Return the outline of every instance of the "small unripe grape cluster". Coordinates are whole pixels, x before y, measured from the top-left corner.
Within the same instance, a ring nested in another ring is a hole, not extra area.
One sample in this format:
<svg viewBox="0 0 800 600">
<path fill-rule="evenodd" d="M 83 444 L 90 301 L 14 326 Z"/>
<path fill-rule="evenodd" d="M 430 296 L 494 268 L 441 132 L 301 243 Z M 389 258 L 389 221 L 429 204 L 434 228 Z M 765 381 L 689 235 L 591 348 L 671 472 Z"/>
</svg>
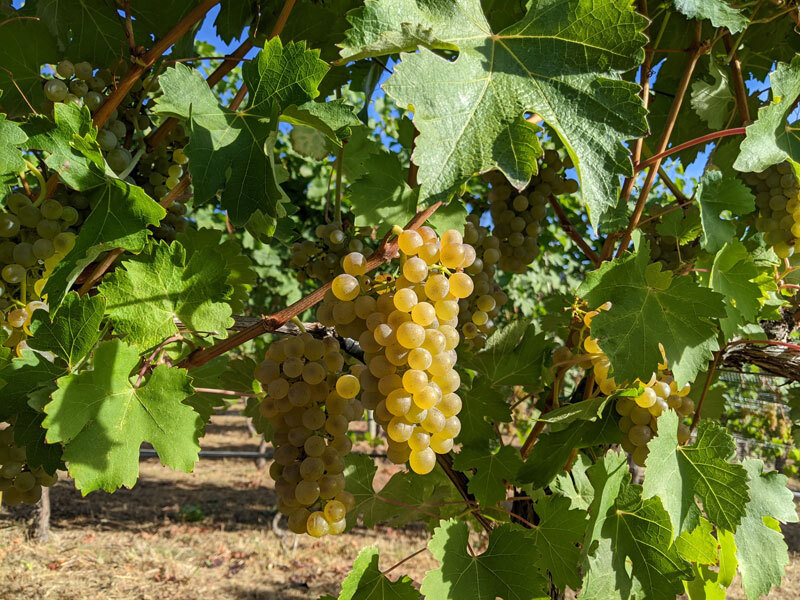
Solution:
<svg viewBox="0 0 800 600">
<path fill-rule="evenodd" d="M 332 281 L 331 295 L 317 312 L 320 322 L 332 318 L 339 334 L 343 326 L 352 334 L 350 322 L 342 322 L 342 314 L 359 322 L 354 328 L 363 328 L 357 338 L 363 351 L 366 368 L 360 372 L 363 406 L 374 411 L 375 419 L 386 431 L 388 439 L 387 457 L 395 464 L 409 463 L 411 469 L 418 474 L 428 474 L 436 464 L 436 455 L 449 452 L 462 427 L 458 417 L 462 403 L 457 393 L 461 379 L 454 367 L 457 359 L 459 300 L 469 298 L 474 288 L 472 278 L 463 271 L 475 261 L 475 251 L 456 230 L 447 230 L 439 239 L 433 229 L 424 226 L 416 230 L 399 230 L 398 238 L 402 274 L 395 281 L 378 277 L 375 282 L 365 280 L 366 258 L 358 253 L 349 254 L 343 262 L 345 272 Z"/>
<path fill-rule="evenodd" d="M 683 418 L 692 414 L 695 408 L 694 402 L 688 395 L 692 389 L 689 383 L 679 389 L 668 369 L 668 364 L 662 353 L 662 362 L 647 382 L 636 379 L 633 383 L 616 381 L 612 374 L 610 361 L 600 348 L 596 339 L 588 335 L 583 341 L 583 349 L 588 353 L 595 382 L 602 394 L 609 395 L 622 389 L 634 389 L 642 391 L 636 397 L 618 397 L 615 404 L 616 412 L 621 416 L 619 426 L 622 432 L 621 446 L 632 458 L 635 464 L 643 467 L 649 452 L 647 445 L 657 434 L 657 418 L 666 410 L 673 409 Z M 606 303 L 597 309 L 586 313 L 583 320 L 587 328 L 591 328 L 592 319 L 602 310 L 610 310 L 612 303 Z M 681 422 L 678 427 L 677 436 L 680 444 L 688 440 L 690 433 L 689 428 Z"/>
<path fill-rule="evenodd" d="M 29 469 L 26 463 L 26 449 L 15 445 L 13 437 L 14 433 L 14 425 L 6 425 L 0 432 L 0 501 L 9 506 L 14 506 L 21 503 L 34 504 L 42 497 L 42 487 L 52 486 L 57 480 L 57 476 L 48 474 L 42 469 Z"/>
<path fill-rule="evenodd" d="M 758 212 L 758 217 L 755 222 L 757 230 L 763 233 L 765 242 L 771 246 L 779 258 L 788 258 L 794 251 L 800 235 L 800 183 L 791 163 L 787 161 L 770 167 L 760 173 L 747 173 L 743 175 L 744 180 L 754 190 Z"/>
<path fill-rule="evenodd" d="M 363 240 L 354 229 L 343 227 L 341 222 L 335 221 L 330 223 L 317 226 L 315 230 L 316 240 L 306 240 L 295 242 L 291 248 L 290 266 L 298 271 L 297 275 L 298 280 L 302 282 L 309 278 L 325 283 L 329 282 L 336 276 L 345 272 L 342 263 L 346 255 L 353 252 L 363 253 L 365 249 Z"/>
<path fill-rule="evenodd" d="M 665 270 L 678 270 L 682 265 L 692 262 L 701 250 L 698 238 L 687 243 L 681 244 L 679 239 L 673 236 L 662 235 L 657 231 L 659 220 L 647 220 L 638 226 L 649 243 L 651 260 L 660 262 Z M 689 206 L 684 208 L 684 219 L 694 218 L 692 214 L 698 212 L 697 206 Z M 656 205 L 651 211 L 655 212 L 662 212 L 664 208 Z"/>
<path fill-rule="evenodd" d="M 315 537 L 341 534 L 345 528 L 345 514 L 354 507 L 354 496 L 345 490 L 344 457 L 352 450 L 352 443 L 347 434 L 350 422 L 362 418 L 363 407 L 357 397 L 360 390 L 358 374 L 364 365 L 355 365 L 348 374 L 343 372 L 345 362 L 337 340 L 331 337 L 318 339 L 307 333 L 273 342 L 269 347 L 265 360 L 257 365 L 254 375 L 267 393 L 258 407 L 262 415 L 268 418 L 274 430 L 275 455 L 270 470 L 279 499 L 278 510 L 287 517 L 290 530 L 298 534 L 307 533 Z"/>
</svg>

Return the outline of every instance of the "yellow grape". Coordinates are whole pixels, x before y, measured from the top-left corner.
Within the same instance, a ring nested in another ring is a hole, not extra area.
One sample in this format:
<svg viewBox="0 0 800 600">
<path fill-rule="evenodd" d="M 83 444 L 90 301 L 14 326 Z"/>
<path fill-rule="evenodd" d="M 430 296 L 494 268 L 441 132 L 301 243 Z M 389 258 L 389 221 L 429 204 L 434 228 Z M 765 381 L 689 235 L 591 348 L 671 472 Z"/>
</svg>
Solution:
<svg viewBox="0 0 800 600">
<path fill-rule="evenodd" d="M 643 408 L 648 408 L 656 403 L 657 396 L 655 391 L 651 387 L 646 387 L 641 395 L 635 398 L 635 401 L 637 405 Z"/>
<path fill-rule="evenodd" d="M 449 229 L 442 234 L 441 238 L 441 242 L 442 246 L 453 244 L 463 244 L 463 239 L 462 234 L 457 230 L 453 229 Z"/>
<path fill-rule="evenodd" d="M 415 348 L 409 351 L 407 361 L 410 368 L 424 371 L 429 368 L 432 362 L 432 355 L 428 350 L 424 348 L 424 341 L 423 343 L 423 347 Z M 427 338 L 427 332 L 426 334 L 426 340 Z"/>
<path fill-rule="evenodd" d="M 449 282 L 450 284 L 450 292 L 457 298 L 467 298 L 472 293 L 474 286 L 472 279 L 466 273 L 454 273 L 450 278 Z"/>
<path fill-rule="evenodd" d="M 326 519 L 322 511 L 316 511 L 311 513 L 307 521 L 307 532 L 314 537 L 320 538 L 328 534 L 330 530 L 330 525 Z"/>
<path fill-rule="evenodd" d="M 430 446 L 430 435 L 424 431 L 421 427 L 415 427 L 413 432 L 407 443 L 411 450 L 419 452 Z"/>
<path fill-rule="evenodd" d="M 433 434 L 430 439 L 430 447 L 436 454 L 445 454 L 452 450 L 454 442 L 452 438 L 438 434 Z"/>
<path fill-rule="evenodd" d="M 443 396 L 437 407 L 446 418 L 457 415 L 460 411 L 462 407 L 462 402 L 460 397 L 455 393 L 451 393 L 443 395 Z M 416 403 L 416 396 L 415 401 Z"/>
<path fill-rule="evenodd" d="M 398 389 L 393 391 L 386 397 L 386 408 L 393 416 L 401 417 L 407 413 L 411 406 L 412 402 L 412 397 L 408 391 L 402 389 Z"/>
<path fill-rule="evenodd" d="M 412 320 L 416 323 L 424 327 L 431 325 L 436 318 L 436 312 L 434 306 L 427 302 L 420 302 L 412 308 L 411 313 Z"/>
<path fill-rule="evenodd" d="M 405 390 L 413 394 L 422 391 L 428 384 L 428 378 L 424 371 L 415 369 L 411 369 L 403 373 L 402 380 Z"/>
<path fill-rule="evenodd" d="M 594 338 L 588 337 L 584 340 L 583 346 L 586 351 L 591 354 L 601 354 L 602 352 L 597 342 Z"/>
<path fill-rule="evenodd" d="M 424 288 L 427 298 L 435 302 L 443 299 L 449 294 L 449 283 L 446 277 L 441 274 L 435 274 L 427 278 Z"/>
<path fill-rule="evenodd" d="M 336 390 L 339 395 L 346 399 L 354 398 L 360 390 L 360 386 L 358 378 L 350 374 L 339 377 L 336 383 Z"/>
<path fill-rule="evenodd" d="M 465 252 L 463 246 L 460 244 L 452 244 L 448 245 L 443 245 L 443 246 L 440 252 L 440 261 L 447 269 L 455 269 L 460 267 L 465 257 Z"/>
<path fill-rule="evenodd" d="M 409 464 L 412 470 L 419 474 L 426 474 L 432 471 L 436 463 L 436 457 L 434 451 L 428 447 L 423 450 L 418 452 L 412 450 L 409 456 Z"/>
<path fill-rule="evenodd" d="M 421 346 L 425 339 L 425 329 L 421 326 L 412 322 L 405 322 L 400 325 L 397 330 L 397 341 L 404 347 L 410 349 Z"/>
<path fill-rule="evenodd" d="M 421 426 L 428 432 L 432 434 L 442 432 L 447 424 L 447 419 L 440 410 L 434 407 L 429 409 L 425 419 L 422 421 Z"/>
<path fill-rule="evenodd" d="M 419 250 L 417 254 L 418 257 L 423 260 L 426 265 L 434 265 L 439 259 L 440 250 L 438 244 L 434 243 L 425 243 Z"/>
<path fill-rule="evenodd" d="M 403 253 L 410 256 L 415 255 L 422 246 L 424 242 L 422 236 L 417 231 L 411 230 L 404 230 L 398 237 L 398 246 Z"/>
<path fill-rule="evenodd" d="M 347 510 L 344 504 L 338 500 L 330 500 L 325 506 L 323 510 L 325 518 L 330 524 L 345 518 Z"/>
<path fill-rule="evenodd" d="M 386 429 L 387 434 L 392 441 L 397 442 L 407 442 L 413 432 L 414 426 L 401 416 L 394 416 L 389 423 Z"/>
<path fill-rule="evenodd" d="M 448 320 L 458 316 L 459 306 L 457 302 L 453 300 L 440 300 L 435 302 L 435 311 L 438 318 L 444 320 Z"/>
<path fill-rule="evenodd" d="M 414 404 L 421 409 L 427 410 L 435 406 L 440 399 L 440 392 L 437 392 L 437 389 L 430 385 L 427 385 L 421 390 L 415 393 L 413 397 Z"/>
<path fill-rule="evenodd" d="M 405 313 L 412 311 L 418 303 L 418 297 L 412 288 L 405 288 L 397 291 L 394 296 L 393 302 L 396 309 Z"/>
<path fill-rule="evenodd" d="M 360 286 L 357 279 L 353 276 L 348 274 L 340 274 L 335 277 L 331 286 L 331 291 L 337 299 L 344 301 L 350 301 L 359 296 L 360 290 Z"/>
<path fill-rule="evenodd" d="M 356 252 L 351 252 L 342 259 L 342 267 L 346 274 L 353 276 L 360 276 L 365 274 L 367 265 L 366 259 L 363 254 Z"/>
<path fill-rule="evenodd" d="M 418 257 L 412 257 L 406 261 L 402 268 L 403 276 L 411 282 L 416 283 L 422 282 L 427 277 L 428 271 L 428 265 L 424 260 Z"/>
</svg>

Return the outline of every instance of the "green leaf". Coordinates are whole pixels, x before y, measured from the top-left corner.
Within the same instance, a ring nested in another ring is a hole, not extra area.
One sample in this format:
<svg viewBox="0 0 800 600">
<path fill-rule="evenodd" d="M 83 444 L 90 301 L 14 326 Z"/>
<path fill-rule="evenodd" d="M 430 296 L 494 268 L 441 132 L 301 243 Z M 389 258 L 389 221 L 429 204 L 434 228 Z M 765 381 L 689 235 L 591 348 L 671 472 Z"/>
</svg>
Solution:
<svg viewBox="0 0 800 600">
<path fill-rule="evenodd" d="M 178 332 L 174 319 L 179 318 L 189 331 L 212 332 L 215 337 L 225 337 L 227 328 L 233 324 L 230 307 L 225 301 L 232 289 L 227 284 L 226 262 L 224 257 L 211 246 L 195 251 L 187 261 L 185 249 L 177 241 L 170 244 L 163 241 L 150 245 L 144 252 L 123 262 L 113 273 L 106 277 L 98 289 L 107 299 L 107 309 L 116 334 L 127 336 L 129 341 L 143 349 L 151 348 Z"/>
<path fill-rule="evenodd" d="M 727 73 L 713 60 L 709 60 L 709 71 L 712 78 L 711 84 L 701 79 L 697 79 L 692 83 L 690 99 L 691 106 L 696 112 L 711 128 L 716 130 L 723 129 L 730 111 L 730 107 L 735 100 L 729 86 Z M 725 0 L 716 0 L 720 2 Z"/>
<path fill-rule="evenodd" d="M 123 49 L 128 47 L 124 28 L 116 11 L 116 6 L 103 0 L 82 0 L 78 2 L 63 2 L 59 0 L 34 0 L 26 3 L 25 10 L 40 19 L 57 39 L 63 54 L 76 61 L 81 60 L 89 61 L 96 68 L 111 67 L 122 58 Z"/>
<path fill-rule="evenodd" d="M 403 577 L 397 581 L 390 581 L 379 569 L 379 549 L 375 546 L 370 546 L 362 549 L 354 562 L 352 570 L 342 583 L 342 590 L 338 600 L 419 600 L 420 596 L 407 577 Z"/>
<path fill-rule="evenodd" d="M 493 387 L 512 385 L 534 385 L 542 376 L 545 358 L 549 356 L 553 346 L 544 333 L 537 334 L 535 326 L 526 320 L 520 319 L 496 330 L 489 337 L 484 348 L 473 354 L 466 354 L 460 362 L 465 368 L 472 369 L 487 379 L 488 383 Z"/>
<path fill-rule="evenodd" d="M 371 169 L 350 185 L 350 198 L 352 210 L 356 217 L 355 222 L 356 226 L 378 226 L 377 235 L 382 236 L 394 225 L 404 226 L 416 214 L 419 190 L 410 188 L 407 182 L 407 169 L 402 168 L 398 155 L 383 151 L 372 156 L 369 164 Z"/>
<path fill-rule="evenodd" d="M 644 244 L 637 253 L 604 264 L 598 269 L 588 274 L 585 281 L 578 289 L 578 294 L 592 306 L 598 306 L 609 300 L 613 305 L 610 311 L 602 311 L 592 322 L 592 334 L 609 358 L 617 381 L 632 381 L 637 378 L 648 380 L 661 361 L 659 343 L 663 344 L 668 362 L 679 385 L 692 381 L 699 372 L 706 369 L 714 351 L 718 350 L 717 331 L 711 319 L 725 317 L 723 296 L 699 285 L 689 276 L 674 277 L 670 271 L 661 271 L 660 263 L 650 263 L 649 245 Z"/>
<path fill-rule="evenodd" d="M 627 599 L 632 585 L 626 567 L 622 566 L 621 578 L 616 574 L 619 566 L 615 561 L 612 549 L 612 539 L 600 536 L 623 482 L 628 476 L 627 458 L 624 452 L 609 450 L 604 456 L 586 471 L 589 480 L 593 489 L 593 497 L 589 509 L 589 520 L 581 552 L 584 580 L 580 596 L 581 600 L 606 600 L 616 597 Z"/>
<path fill-rule="evenodd" d="M 74 248 L 60 261 L 47 281 L 42 294 L 48 296 L 51 313 L 56 312 L 70 287 L 82 270 L 103 252 L 116 248 L 121 248 L 134 253 L 141 252 L 144 248 L 150 231 L 145 228 L 149 225 L 157 225 L 166 213 L 164 209 L 147 195 L 142 189 L 118 179 L 109 179 L 103 188 L 96 191 L 90 199 L 93 210 L 81 226 Z"/>
<path fill-rule="evenodd" d="M 673 533 L 669 516 L 658 497 L 643 499 L 641 486 L 629 485 L 629 475 L 622 485 L 613 507 L 609 509 L 601 534 L 612 541 L 611 547 L 616 562 L 623 570 L 619 575 L 624 578 L 624 560 L 631 560 L 631 575 L 643 589 L 645 598 L 671 600 L 682 591 L 681 579 L 688 579 L 691 575 L 688 563 L 681 558 L 673 541 Z"/>
<path fill-rule="evenodd" d="M 691 19 L 706 19 L 710 20 L 714 27 L 727 27 L 732 33 L 737 33 L 745 29 L 750 21 L 739 9 L 733 8 L 727 0 L 676 0 L 675 7 L 682 14 Z"/>
<path fill-rule="evenodd" d="M 703 232 L 701 244 L 704 249 L 711 253 L 717 252 L 724 244 L 733 240 L 736 234 L 735 223 L 728 219 L 721 218 L 721 212 L 728 211 L 739 216 L 751 213 L 755 208 L 754 197 L 750 190 L 739 178 L 731 177 L 725 177 L 721 171 L 711 170 L 705 172 L 701 178 L 697 190 L 697 200 L 701 209 L 700 213 Z"/>
<path fill-rule="evenodd" d="M 26 462 L 31 469 L 42 467 L 47 473 L 54 474 L 62 465 L 63 448 L 61 444 L 47 444 L 46 439 L 46 430 L 41 426 L 45 415 L 27 406 L 26 409 L 21 411 L 17 417 L 14 426 L 14 441 L 17 446 L 24 446 L 26 450 Z M 50 389 L 44 390 L 49 400 Z"/>
<path fill-rule="evenodd" d="M 796 128 L 788 126 L 787 120 L 800 93 L 800 56 L 795 56 L 790 64 L 779 63 L 769 78 L 772 95 L 772 102 L 759 110 L 757 120 L 747 128 L 745 138 L 740 145 L 740 153 L 733 165 L 734 169 L 741 171 L 762 171 L 772 165 L 788 159 L 800 162 L 800 143 L 798 143 Z"/>
<path fill-rule="evenodd" d="M 186 148 L 197 202 L 215 202 L 218 190 L 222 190 L 221 201 L 234 225 L 244 225 L 256 210 L 273 219 L 284 215 L 286 211 L 279 206 L 288 199 L 276 180 L 274 150 L 279 113 L 294 105 L 301 105 L 317 96 L 317 87 L 329 68 L 319 57 L 319 52 L 306 49 L 305 43 L 290 43 L 284 47 L 279 38 L 275 36 L 253 60 L 244 64 L 242 68 L 244 82 L 248 87 L 250 100 L 244 109 L 233 111 L 220 107 L 201 74 L 180 64 L 168 70 L 160 79 L 163 96 L 159 99 L 154 112 L 191 120 L 190 142 Z"/>
<path fill-rule="evenodd" d="M 377 493 L 374 486 L 377 469 L 373 459 L 368 456 L 351 454 L 345 458 L 346 468 L 344 472 L 346 481 L 346 489 L 355 496 L 355 509 L 347 514 L 348 528 L 352 528 L 360 516 L 365 527 L 371 528 L 380 523 L 385 523 L 392 527 L 401 527 L 416 521 L 436 524 L 439 518 L 457 514 L 463 510 L 463 504 L 458 504 L 462 500 L 449 480 L 438 468 L 424 476 L 404 471 L 395 473 Z M 434 506 L 438 504 L 445 503 L 445 506 Z"/>
<path fill-rule="evenodd" d="M 683 559 L 689 562 L 708 565 L 712 565 L 717 563 L 717 549 L 718 543 L 713 534 L 713 526 L 709 521 L 701 517 L 698 526 L 691 532 L 686 530 L 682 532 L 675 541 L 675 545 L 678 552 Z"/>
<path fill-rule="evenodd" d="M 404 54 L 383 89 L 402 107 L 411 107 L 418 134 L 413 160 L 419 167 L 419 179 L 424 200 L 442 200 L 475 173 L 499 168 L 519 190 L 527 183 L 537 167 L 531 157 L 541 152 L 532 128 L 521 119 L 528 111 L 540 115 L 562 140 L 575 165 L 592 224 L 596 225 L 603 213 L 614 205 L 619 193 L 618 180 L 606 174 L 632 174 L 628 154 L 621 142 L 640 136 L 647 130 L 637 85 L 620 80 L 620 74 L 641 63 L 644 21 L 626 1 L 610 0 L 594 3 L 579 0 L 551 0 L 533 5 L 522 21 L 499 32 L 492 32 L 478 0 L 426 3 L 409 0 L 379 0 L 348 16 L 354 25 L 345 43 L 345 57 L 370 56 L 420 48 L 419 54 Z M 458 48 L 458 58 L 452 63 L 427 48 Z"/>
<path fill-rule="evenodd" d="M 789 562 L 787 547 L 777 522 L 798 522 L 792 493 L 786 486 L 787 478 L 775 471 L 764 473 L 762 461 L 754 459 L 744 459 L 743 465 L 750 477 L 749 490 L 750 501 L 747 506 L 745 515 L 735 533 L 735 542 L 743 590 L 748 600 L 753 600 L 770 592 L 772 586 L 780 585 L 785 569 Z"/>
<path fill-rule="evenodd" d="M 748 501 L 747 488 L 747 475 L 743 467 L 729 462 L 735 451 L 735 445 L 730 435 L 721 427 L 707 420 L 702 420 L 697 430 L 697 438 L 692 445 L 678 445 L 677 430 L 680 419 L 674 411 L 665 411 L 658 420 L 658 436 L 654 437 L 648 445 L 650 452 L 646 462 L 647 469 L 643 486 L 645 499 L 658 495 L 669 515 L 674 529 L 677 533 L 687 528 L 686 520 L 695 505 L 695 496 L 699 499 L 709 520 L 718 527 L 734 531 L 742 518 Z"/>
<path fill-rule="evenodd" d="M 41 71 L 42 65 L 60 60 L 61 56 L 55 40 L 43 22 L 31 19 L 16 19 L 12 17 L 2 22 L 2 38 L 3 42 L 0 46 L 0 63 L 3 67 L 0 71 L 0 90 L 3 94 L 0 98 L 0 111 L 5 112 L 11 117 L 17 117 L 31 112 L 31 106 L 38 111 L 43 110 L 46 99 L 43 90 Z"/>
<path fill-rule="evenodd" d="M 283 113 L 281 119 L 295 126 L 304 126 L 312 128 L 324 134 L 326 138 L 333 144 L 340 147 L 342 143 L 342 139 L 350 137 L 353 128 L 362 124 L 357 115 L 355 107 L 347 104 L 345 100 L 340 98 L 325 102 L 306 102 L 298 106 L 290 106 Z"/>
<path fill-rule="evenodd" d="M 480 447 L 473 447 L 467 446 L 462 448 L 460 452 L 454 455 L 453 465 L 455 469 L 466 472 L 471 469 L 475 469 L 476 473 L 469 479 L 468 489 L 482 506 L 492 506 L 506 498 L 506 491 L 507 483 L 513 484 L 517 479 L 517 474 L 522 465 L 522 459 L 518 450 L 510 446 L 503 446 L 496 452 Z"/>
<path fill-rule="evenodd" d="M 506 394 L 494 388 L 481 376 L 472 381 L 474 385 L 464 397 L 470 400 L 465 402 L 459 415 L 462 425 L 462 430 L 458 437 L 458 441 L 466 446 L 484 446 L 488 448 L 489 441 L 496 435 L 492 423 L 511 422 L 511 414 Z"/>
<path fill-rule="evenodd" d="M 28 344 L 33 350 L 49 351 L 65 360 L 70 370 L 90 352 L 100 338 L 100 325 L 104 314 L 105 300 L 101 295 L 80 297 L 75 292 L 66 295 L 60 310 L 52 317 L 47 311 L 39 310 L 34 313 L 30 328 L 33 336 L 28 339 Z"/>
<path fill-rule="evenodd" d="M 54 108 L 54 123 L 42 116 L 35 116 L 24 126 L 29 139 L 24 147 L 34 150 L 42 150 L 48 153 L 45 162 L 69 187 L 81 191 L 89 190 L 105 184 L 104 160 L 96 141 L 97 129 L 93 126 L 91 115 L 88 108 L 73 104 L 55 103 Z"/>
<path fill-rule="evenodd" d="M 22 145 L 29 138 L 19 124 L 9 121 L 4 114 L 0 114 L 0 173 L 3 174 L 12 172 L 17 173 L 26 169 L 26 163 L 22 153 L 18 146 Z"/>
<path fill-rule="evenodd" d="M 770 269 L 757 267 L 745 246 L 739 241 L 725 245 L 715 256 L 710 276 L 710 287 L 724 296 L 727 315 L 720 323 L 724 334 L 728 340 L 738 331 L 740 326 L 756 321 L 761 308 L 769 297 L 769 291 L 775 290 L 774 279 L 769 273 Z"/>
<path fill-rule="evenodd" d="M 58 378 L 67 372 L 64 367 L 49 361 L 40 354 L 29 350 L 23 350 L 21 357 L 15 358 L 0 371 L 0 384 L 6 382 L 4 386 L 0 385 L 0 420 L 7 421 L 26 409 L 29 396 L 42 386 L 48 386 Z"/>
<path fill-rule="evenodd" d="M 575 590 L 580 587 L 581 579 L 577 567 L 581 552 L 579 544 L 583 540 L 586 530 L 587 516 L 585 511 L 571 509 L 569 499 L 554 494 L 539 499 L 534 506 L 539 519 L 537 527 L 533 528 L 531 535 L 540 557 L 536 564 L 543 566 L 551 575 L 554 585 L 561 589 L 567 586 Z"/>
<path fill-rule="evenodd" d="M 606 404 L 610 399 L 606 396 L 599 397 L 563 405 L 556 409 L 539 416 L 536 420 L 548 423 L 554 423 L 569 424 L 576 420 L 588 420 L 592 421 L 600 417 Z"/>
<path fill-rule="evenodd" d="M 717 573 L 706 566 L 702 566 L 692 565 L 693 580 L 683 582 L 686 594 L 690 600 L 725 600 L 726 596 L 726 590 L 717 581 Z"/>
<path fill-rule="evenodd" d="M 431 226 L 440 233 L 450 229 L 461 229 L 466 221 L 467 213 L 466 206 L 462 200 L 455 198 L 448 203 L 437 209 L 435 213 L 428 219 L 427 224 Z"/>
<path fill-rule="evenodd" d="M 310 47 L 320 49 L 320 57 L 327 62 L 333 62 L 338 56 L 337 43 L 341 42 L 349 25 L 346 19 L 347 13 L 352 9 L 363 4 L 362 0 L 327 0 L 323 2 L 301 2 L 296 4 L 281 34 L 281 38 L 285 41 L 296 41 L 305 40 Z M 331 75 L 341 71 L 343 67 L 330 71 Z M 277 4 L 279 8 L 283 5 L 283 0 L 278 0 Z"/>
<path fill-rule="evenodd" d="M 533 483 L 535 487 L 542 487 L 548 484 L 564 467 L 573 449 L 579 449 L 602 444 L 620 443 L 620 432 L 616 420 L 607 416 L 594 422 L 584 421 L 568 425 L 565 429 L 540 435 L 519 474 L 520 481 Z"/>
<path fill-rule="evenodd" d="M 587 475 L 587 470 L 592 464 L 591 460 L 584 454 L 579 452 L 576 456 L 571 469 L 567 472 L 557 475 L 550 486 L 554 493 L 560 494 L 570 500 L 570 509 L 588 510 L 594 498 L 594 490 L 590 481 Z"/>
<path fill-rule="evenodd" d="M 189 376 L 185 370 L 163 365 L 157 366 L 147 380 L 134 388 L 138 376 L 131 377 L 139 363 L 139 352 L 119 339 L 102 342 L 94 354 L 94 369 L 77 375 L 69 375 L 58 380 L 58 390 L 53 393 L 51 402 L 45 406 L 46 417 L 43 424 L 47 430 L 47 441 L 51 443 L 62 442 L 66 445 L 63 457 L 69 466 L 69 472 L 84 495 L 99 488 L 112 492 L 122 486 L 132 487 L 138 478 L 139 466 L 139 448 L 143 442 L 151 443 L 164 465 L 190 472 L 198 458 L 201 423 L 196 413 L 182 402 L 192 393 Z"/>
<path fill-rule="evenodd" d="M 227 44 L 231 44 L 233 40 L 238 38 L 243 34 L 243 29 L 252 23 L 255 15 L 255 3 L 251 0 L 221 0 L 220 5 L 220 10 L 214 22 L 215 31 L 218 37 Z"/>
<path fill-rule="evenodd" d="M 529 600 L 549 598 L 545 591 L 545 579 L 536 568 L 537 550 L 530 542 L 530 533 L 516 524 L 504 524 L 493 529 L 489 534 L 488 547 L 484 553 L 474 556 L 467 552 L 469 531 L 466 523 L 449 520 L 441 523 L 428 545 L 430 551 L 440 564 L 438 569 L 427 572 L 421 587 L 422 594 L 427 598 L 444 600 L 468 598 L 472 600 Z"/>
<path fill-rule="evenodd" d="M 256 284 L 258 277 L 254 269 L 253 262 L 249 256 L 245 255 L 239 243 L 221 230 L 205 228 L 196 229 L 188 227 L 185 232 L 177 236 L 177 241 L 183 245 L 189 258 L 196 252 L 205 253 L 209 247 L 225 258 L 227 275 L 226 283 L 234 289 L 228 301 L 232 314 L 242 314 L 251 291 Z"/>
</svg>

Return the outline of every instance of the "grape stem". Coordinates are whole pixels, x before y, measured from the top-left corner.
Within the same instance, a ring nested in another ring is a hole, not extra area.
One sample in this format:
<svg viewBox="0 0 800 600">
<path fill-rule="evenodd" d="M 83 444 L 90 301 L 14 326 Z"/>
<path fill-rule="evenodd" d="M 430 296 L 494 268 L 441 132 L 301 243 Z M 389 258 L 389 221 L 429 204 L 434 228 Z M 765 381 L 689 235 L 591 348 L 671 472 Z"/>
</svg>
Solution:
<svg viewBox="0 0 800 600">
<path fill-rule="evenodd" d="M 384 576 L 403 564 L 408 561 L 412 559 L 428 549 L 427 546 L 422 547 L 422 548 L 407 556 L 392 566 L 382 573 Z"/>
<path fill-rule="evenodd" d="M 40 189 L 39 193 L 36 200 L 33 203 L 34 206 L 39 207 L 44 200 L 44 191 L 46 188 L 46 182 L 40 170 L 32 163 L 26 159 L 23 159 L 28 169 L 32 172 L 39 183 Z"/>
<path fill-rule="evenodd" d="M 194 387 L 194 393 L 205 393 L 229 396 L 237 397 L 258 398 L 258 395 L 253 393 L 234 391 L 236 390 L 228 390 L 212 388 Z"/>
<path fill-rule="evenodd" d="M 304 324 L 299 318 L 298 316 L 293 316 L 290 322 L 297 326 L 299 330 L 303 333 L 307 333 L 307 330 Z"/>
</svg>

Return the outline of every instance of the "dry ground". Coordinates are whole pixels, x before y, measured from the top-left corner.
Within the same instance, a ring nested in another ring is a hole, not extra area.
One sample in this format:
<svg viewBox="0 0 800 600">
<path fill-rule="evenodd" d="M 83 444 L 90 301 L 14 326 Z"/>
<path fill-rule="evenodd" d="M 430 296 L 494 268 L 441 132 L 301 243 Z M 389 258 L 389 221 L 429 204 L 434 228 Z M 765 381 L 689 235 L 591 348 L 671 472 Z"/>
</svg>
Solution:
<svg viewBox="0 0 800 600">
<path fill-rule="evenodd" d="M 429 537 L 423 528 L 358 530 L 321 541 L 291 535 L 273 526 L 275 496 L 266 470 L 259 471 L 250 459 L 201 460 L 194 474 L 183 474 L 162 468 L 154 458 L 141 463 L 141 477 L 134 490 L 122 490 L 112 495 L 95 493 L 83 499 L 68 481 L 60 481 L 52 490 L 52 533 L 45 544 L 30 539 L 31 509 L 0 510 L 0 600 L 193 600 L 203 597 L 215 600 L 314 600 L 325 593 L 336 595 L 360 548 L 373 544 L 379 547 L 384 570 L 427 544 Z M 248 434 L 240 417 L 215 417 L 203 442 L 204 449 L 256 450 L 259 442 Z M 800 556 L 794 555 L 782 588 L 768 596 L 777 600 L 800 598 Z M 436 561 L 425 551 L 391 574 L 405 573 L 420 582 L 426 570 L 436 567 Z M 787 532 L 794 550 L 800 550 L 800 528 Z M 745 598 L 736 583 L 728 597 L 737 600 Z M 192 513 L 203 517 L 199 522 L 188 522 L 181 516 Z M 388 478 L 390 466 L 381 469 Z"/>
</svg>

